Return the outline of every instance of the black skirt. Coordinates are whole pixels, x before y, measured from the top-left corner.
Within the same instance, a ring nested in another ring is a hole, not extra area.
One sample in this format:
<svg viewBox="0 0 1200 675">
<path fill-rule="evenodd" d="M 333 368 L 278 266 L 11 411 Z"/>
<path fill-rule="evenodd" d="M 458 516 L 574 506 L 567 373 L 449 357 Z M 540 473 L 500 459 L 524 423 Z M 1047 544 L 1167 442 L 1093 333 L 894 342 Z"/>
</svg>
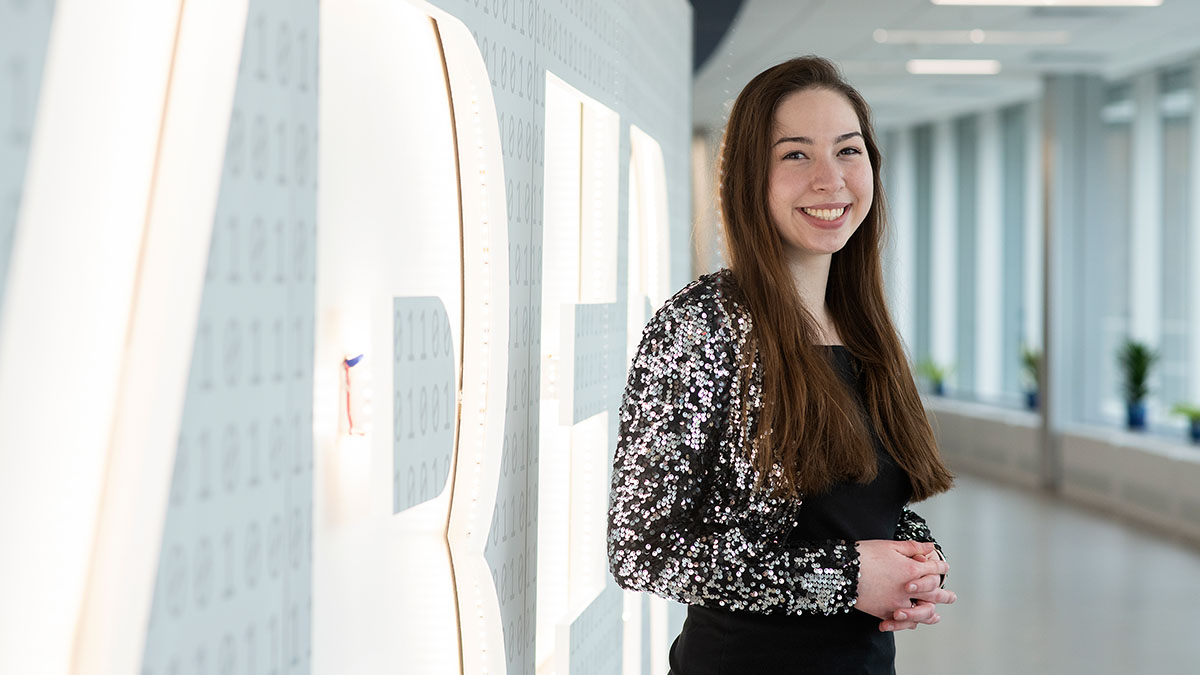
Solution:
<svg viewBox="0 0 1200 675">
<path fill-rule="evenodd" d="M 680 634 L 671 647 L 669 658 L 671 675 L 737 675 L 761 673 L 775 675 L 894 675 L 895 645 L 893 633 L 879 631 L 880 620 L 859 611 L 827 617 L 817 616 L 768 615 L 746 612 L 735 612 L 689 605 L 688 614 Z"/>
</svg>

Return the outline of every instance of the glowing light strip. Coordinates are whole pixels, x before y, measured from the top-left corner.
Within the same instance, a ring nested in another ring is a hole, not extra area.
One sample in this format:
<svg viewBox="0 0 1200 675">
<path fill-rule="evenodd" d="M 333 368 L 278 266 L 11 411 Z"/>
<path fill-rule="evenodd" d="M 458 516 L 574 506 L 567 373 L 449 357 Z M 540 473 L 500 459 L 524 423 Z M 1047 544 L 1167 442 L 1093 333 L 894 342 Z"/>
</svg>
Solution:
<svg viewBox="0 0 1200 675">
<path fill-rule="evenodd" d="M 957 6 L 1021 6 L 1070 7 L 1152 7 L 1161 5 L 1163 0 L 931 0 L 934 5 Z"/>
<path fill-rule="evenodd" d="M 999 73 L 1001 69 L 1001 62 L 994 60 L 946 60 L 924 59 L 911 59 L 906 64 L 906 68 L 909 73 L 914 74 L 991 75 Z"/>
<path fill-rule="evenodd" d="M 1027 45 L 1066 44 L 1070 42 L 1070 33 L 1066 31 L 998 31 L 977 29 L 949 30 L 916 30 L 879 28 L 873 31 L 873 39 L 879 44 L 984 44 L 1007 45 Z"/>
<path fill-rule="evenodd" d="M 481 339 L 479 348 L 480 374 L 479 388 L 480 404 L 477 417 L 478 423 L 477 442 L 469 523 L 469 528 L 479 523 L 479 492 L 487 417 L 486 407 L 489 369 L 490 319 L 490 233 L 489 229 L 486 157 L 480 115 L 478 94 L 473 83 L 470 97 L 473 128 L 475 133 L 479 166 L 480 236 L 478 241 L 485 242 L 481 249 L 482 280 L 480 301 L 482 322 Z M 490 673 L 490 661 L 487 657 L 487 624 L 484 612 L 484 593 L 477 575 L 473 587 L 476 603 L 476 611 L 479 624 L 480 649 L 483 654 L 482 673 Z M 469 539 L 474 534 L 472 529 L 468 529 L 465 534 Z"/>
</svg>

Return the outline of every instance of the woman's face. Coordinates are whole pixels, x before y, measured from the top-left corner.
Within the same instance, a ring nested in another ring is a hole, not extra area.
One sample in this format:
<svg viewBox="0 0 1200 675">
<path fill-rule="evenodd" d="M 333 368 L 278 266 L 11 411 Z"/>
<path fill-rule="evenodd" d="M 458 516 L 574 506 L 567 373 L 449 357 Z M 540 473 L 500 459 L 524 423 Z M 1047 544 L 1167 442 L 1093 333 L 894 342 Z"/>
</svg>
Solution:
<svg viewBox="0 0 1200 675">
<path fill-rule="evenodd" d="M 842 94 L 826 89 L 807 89 L 788 94 L 778 105 L 775 113 L 769 173 L 769 213 L 782 238 L 788 256 L 806 258 L 834 253 L 843 247 L 865 218 L 873 199 L 873 173 L 859 121 L 849 101 Z"/>
</svg>

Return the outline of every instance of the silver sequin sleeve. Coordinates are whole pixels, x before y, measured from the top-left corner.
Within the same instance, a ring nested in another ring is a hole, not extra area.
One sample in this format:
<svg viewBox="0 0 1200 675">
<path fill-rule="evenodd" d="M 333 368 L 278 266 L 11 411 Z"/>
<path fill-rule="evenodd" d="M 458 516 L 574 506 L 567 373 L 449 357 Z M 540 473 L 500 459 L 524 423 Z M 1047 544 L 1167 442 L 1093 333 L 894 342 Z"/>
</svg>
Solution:
<svg viewBox="0 0 1200 675">
<path fill-rule="evenodd" d="M 620 411 L 619 430 L 610 494 L 607 540 L 610 569 L 619 585 L 629 590 L 646 591 L 684 603 L 766 613 L 829 614 L 849 612 L 857 599 L 858 553 L 851 541 L 810 542 L 800 546 L 784 544 L 801 501 L 773 498 L 754 485 L 758 475 L 746 450 L 761 403 L 761 372 L 747 382 L 738 373 L 749 332 L 749 315 L 723 295 L 721 273 L 700 278 L 667 302 L 647 324 L 631 368 Z"/>
<path fill-rule="evenodd" d="M 911 540 L 921 542 L 932 542 L 937 545 L 925 520 L 914 512 L 906 505 L 902 510 L 896 533 L 896 540 Z"/>
<path fill-rule="evenodd" d="M 942 560 L 946 559 L 942 547 L 934 538 L 925 520 L 914 512 L 906 505 L 902 510 L 895 537 L 898 540 L 909 540 L 933 543 Z M 941 586 L 945 585 L 946 575 L 942 574 L 941 579 Z"/>
</svg>

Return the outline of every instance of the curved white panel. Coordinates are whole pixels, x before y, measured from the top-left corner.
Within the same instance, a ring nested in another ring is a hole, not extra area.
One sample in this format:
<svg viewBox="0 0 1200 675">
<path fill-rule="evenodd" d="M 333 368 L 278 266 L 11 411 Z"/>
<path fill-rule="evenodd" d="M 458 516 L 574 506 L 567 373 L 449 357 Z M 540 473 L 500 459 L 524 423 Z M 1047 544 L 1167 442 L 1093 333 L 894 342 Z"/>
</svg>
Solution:
<svg viewBox="0 0 1200 675">
<path fill-rule="evenodd" d="M 457 587 L 464 673 L 497 673 L 505 671 L 504 637 L 495 585 L 484 553 L 493 516 L 502 459 L 508 369 L 509 275 L 507 210 L 499 126 L 487 71 L 472 34 L 458 20 L 439 20 L 453 100 L 460 162 L 463 238 L 464 348 L 460 429 L 453 479 L 454 495 L 448 530 Z"/>
<path fill-rule="evenodd" d="M 464 346 L 469 360 L 478 349 L 474 340 L 463 341 L 463 275 L 456 140 L 438 33 L 426 9 L 393 0 L 347 0 L 323 5 L 321 13 L 317 321 L 314 408 L 315 459 L 313 672 L 381 672 L 401 666 L 414 672 L 457 672 L 460 665 L 456 603 L 446 529 L 451 497 L 448 481 L 409 491 L 404 483 L 409 468 L 436 465 L 441 476 L 449 469 Z M 438 409 L 437 433 L 431 432 L 432 408 L 428 402 L 422 415 L 420 398 L 436 386 L 452 403 Z M 352 400 L 346 401 L 344 357 L 363 356 L 350 372 Z M 343 414 L 349 402 L 356 414 L 352 431 Z M 421 342 L 430 339 L 445 347 L 436 354 Z M 436 332 L 429 313 L 438 314 Z"/>
<path fill-rule="evenodd" d="M 0 459 L 0 520 L 9 550 L 28 553 L 0 558 L 0 594 L 7 599 L 0 613 L 0 672 L 67 673 L 86 589 L 129 328 L 168 77 L 181 3 L 144 0 L 115 0 L 109 3 L 59 2 L 54 19 L 9 270 L 0 335 Z"/>
<path fill-rule="evenodd" d="M 111 447 L 89 583 L 77 647 L 75 673 L 130 673 L 141 666 L 167 507 L 167 498 L 175 456 L 163 450 L 177 446 L 214 220 L 249 0 L 227 0 L 220 2 L 183 4 L 151 200 L 149 207 L 120 386 L 112 429 Z"/>
</svg>

